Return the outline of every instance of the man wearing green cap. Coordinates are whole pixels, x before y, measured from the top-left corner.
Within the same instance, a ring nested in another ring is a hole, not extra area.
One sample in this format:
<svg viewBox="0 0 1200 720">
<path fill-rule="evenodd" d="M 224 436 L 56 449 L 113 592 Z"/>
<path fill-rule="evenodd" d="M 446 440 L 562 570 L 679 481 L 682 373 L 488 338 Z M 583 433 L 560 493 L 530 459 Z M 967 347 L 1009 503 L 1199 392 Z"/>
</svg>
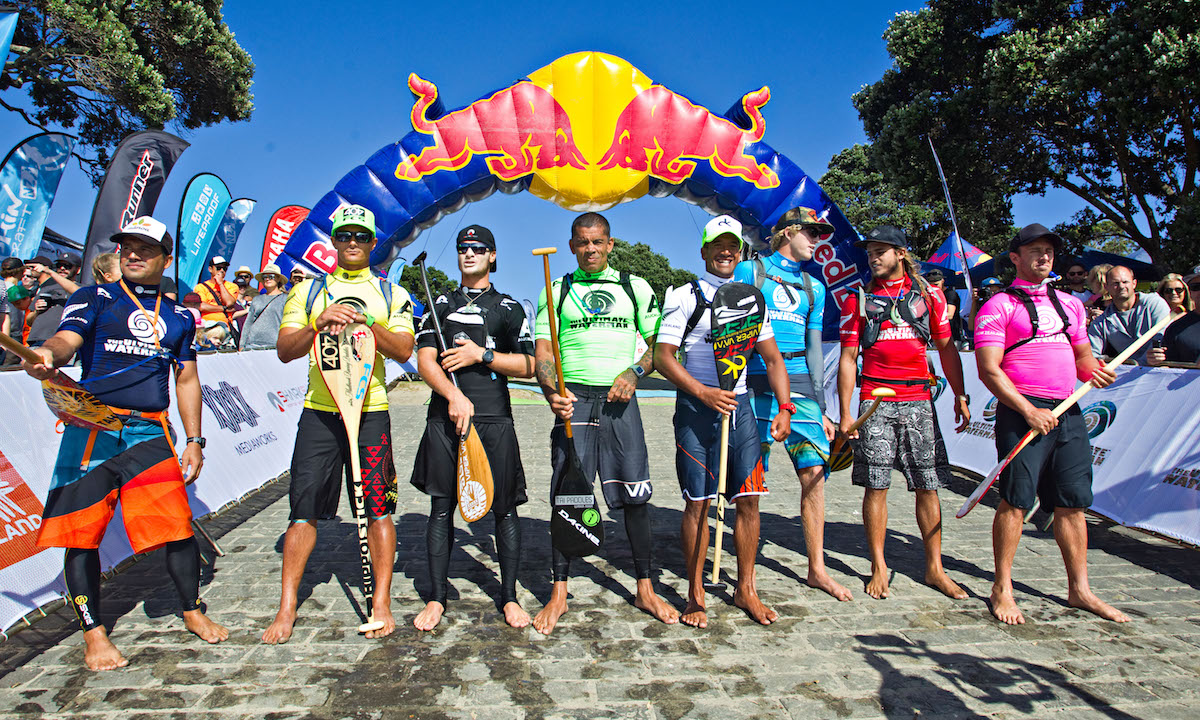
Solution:
<svg viewBox="0 0 1200 720">
<path fill-rule="evenodd" d="M 352 322 L 370 326 L 376 341 L 377 355 L 363 408 L 359 444 L 364 467 L 361 480 L 368 522 L 368 543 L 375 586 L 372 617 L 385 623 L 383 628 L 365 633 L 371 639 L 392 634 L 396 625 L 389 606 L 396 540 L 392 517 L 396 504 L 396 482 L 391 447 L 390 421 L 381 354 L 401 362 L 409 360 L 414 344 L 411 297 L 404 289 L 373 276 L 368 260 L 376 241 L 373 212 L 358 205 L 348 205 L 334 213 L 331 237 L 339 261 L 336 270 L 319 280 L 310 279 L 294 287 L 286 300 L 276 350 L 284 363 L 310 355 L 308 388 L 297 433 L 291 469 L 289 526 L 284 537 L 281 602 L 277 616 L 261 637 L 266 644 L 287 642 L 297 617 L 299 584 L 317 538 L 317 520 L 333 520 L 338 510 L 338 485 L 344 474 L 347 493 L 353 498 L 353 483 L 361 479 L 350 478 L 347 437 L 337 406 L 309 352 L 318 332 L 339 333 Z"/>
</svg>

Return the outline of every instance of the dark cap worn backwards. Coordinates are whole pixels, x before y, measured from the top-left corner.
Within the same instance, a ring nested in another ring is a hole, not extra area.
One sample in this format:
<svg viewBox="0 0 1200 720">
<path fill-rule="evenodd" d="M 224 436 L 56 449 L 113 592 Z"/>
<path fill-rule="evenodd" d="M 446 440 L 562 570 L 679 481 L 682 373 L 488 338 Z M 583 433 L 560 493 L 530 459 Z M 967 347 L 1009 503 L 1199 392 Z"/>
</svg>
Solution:
<svg viewBox="0 0 1200 720">
<path fill-rule="evenodd" d="M 4 259 L 0 265 L 0 272 L 11 272 L 24 267 L 24 263 L 20 258 L 14 257 L 9 257 Z"/>
<path fill-rule="evenodd" d="M 494 251 L 496 248 L 494 237 L 490 230 L 485 227 L 478 225 L 471 225 L 461 230 L 457 237 L 456 243 L 460 244 L 473 242 L 481 244 Z"/>
<path fill-rule="evenodd" d="M 59 254 L 55 262 L 56 265 L 64 265 L 76 268 L 80 267 L 80 260 L 73 255 L 64 252 Z"/>
<path fill-rule="evenodd" d="M 1046 237 L 1053 246 L 1056 253 L 1062 250 L 1063 242 L 1062 238 L 1039 223 L 1032 223 L 1022 228 L 1010 241 L 1009 252 L 1019 252 L 1020 247 Z"/>
<path fill-rule="evenodd" d="M 865 247 L 868 243 L 877 242 L 892 245 L 900 248 L 907 249 L 908 245 L 906 235 L 903 230 L 891 225 L 882 225 L 872 229 L 860 240 L 855 243 L 858 247 Z"/>
<path fill-rule="evenodd" d="M 944 280 L 944 275 L 943 271 L 937 268 L 933 268 L 924 273 L 924 278 L 930 282 L 935 282 Z"/>
</svg>

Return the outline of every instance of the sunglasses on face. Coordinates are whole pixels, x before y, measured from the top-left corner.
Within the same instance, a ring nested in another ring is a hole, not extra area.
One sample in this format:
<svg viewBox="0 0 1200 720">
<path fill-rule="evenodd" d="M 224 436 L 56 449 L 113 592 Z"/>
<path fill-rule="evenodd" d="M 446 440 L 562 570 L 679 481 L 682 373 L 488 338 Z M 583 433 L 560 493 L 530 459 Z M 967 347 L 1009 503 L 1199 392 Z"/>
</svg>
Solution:
<svg viewBox="0 0 1200 720">
<path fill-rule="evenodd" d="M 1171 294 L 1180 294 L 1184 293 L 1186 289 L 1183 287 L 1168 287 L 1164 289 L 1164 293 Z M 1200 286 L 1197 287 L 1200 289 Z"/>
<path fill-rule="evenodd" d="M 348 243 L 353 240 L 360 244 L 366 244 L 374 240 L 374 236 L 370 233 L 365 231 L 339 231 L 334 234 L 333 241 L 339 243 Z"/>
<path fill-rule="evenodd" d="M 1085 276 L 1088 274 L 1085 272 L 1068 272 L 1067 275 L 1070 276 Z"/>
<path fill-rule="evenodd" d="M 456 246 L 458 254 L 465 254 L 469 252 L 472 252 L 477 255 L 485 254 L 491 250 L 484 245 L 476 244 L 460 244 Z"/>
</svg>

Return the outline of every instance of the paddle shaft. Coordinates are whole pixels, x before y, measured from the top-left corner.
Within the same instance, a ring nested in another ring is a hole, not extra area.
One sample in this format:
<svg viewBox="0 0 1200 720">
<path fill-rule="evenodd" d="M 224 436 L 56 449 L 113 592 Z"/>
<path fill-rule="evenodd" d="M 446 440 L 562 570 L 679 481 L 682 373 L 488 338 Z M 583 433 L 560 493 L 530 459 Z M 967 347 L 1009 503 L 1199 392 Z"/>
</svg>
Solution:
<svg viewBox="0 0 1200 720">
<path fill-rule="evenodd" d="M 566 390 L 561 361 L 556 314 L 554 310 L 555 305 L 552 294 L 552 283 L 548 255 L 556 252 L 556 248 L 542 248 L 533 250 L 531 254 L 543 256 L 543 260 L 546 289 L 547 316 L 549 323 L 552 352 L 554 357 L 559 396 L 566 396 Z M 567 438 L 573 440 L 572 426 L 569 418 L 563 418 L 564 430 Z"/>
<path fill-rule="evenodd" d="M 427 307 L 432 317 L 437 338 L 438 346 L 442 353 L 446 353 L 447 349 L 442 332 L 442 328 L 435 307 L 434 298 L 431 293 L 427 277 L 425 266 L 426 252 L 422 252 L 414 259 L 413 264 L 417 266 L 420 272 L 428 303 Z M 455 372 L 446 372 L 457 389 L 459 386 Z"/>
<path fill-rule="evenodd" d="M 716 533 L 714 555 L 710 583 L 716 585 L 719 581 L 719 571 L 722 554 L 722 544 L 724 527 L 725 493 L 727 480 L 728 446 L 730 415 L 722 415 L 721 432 L 721 444 L 719 473 L 718 473 Z"/>
<path fill-rule="evenodd" d="M 845 434 L 839 434 L 835 441 L 832 449 L 830 453 L 831 456 L 837 454 L 847 441 L 849 434 L 857 430 L 878 408 L 883 398 L 880 396 L 876 396 L 869 408 L 862 415 L 857 418 L 847 430 Z"/>
<path fill-rule="evenodd" d="M 40 364 L 44 362 L 44 358 L 40 355 L 17 340 L 0 332 L 0 344 L 7 350 L 14 353 L 27 362 L 31 364 Z"/>
</svg>

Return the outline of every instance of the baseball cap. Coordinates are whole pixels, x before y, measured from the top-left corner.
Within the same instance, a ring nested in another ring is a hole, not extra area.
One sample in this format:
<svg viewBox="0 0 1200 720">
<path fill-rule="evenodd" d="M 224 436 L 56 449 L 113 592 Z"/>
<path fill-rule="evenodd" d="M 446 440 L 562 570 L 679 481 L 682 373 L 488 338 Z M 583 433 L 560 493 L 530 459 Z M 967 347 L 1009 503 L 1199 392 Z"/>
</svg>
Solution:
<svg viewBox="0 0 1200 720">
<path fill-rule="evenodd" d="M 374 236 L 376 231 L 374 214 L 369 210 L 359 205 L 348 205 L 340 208 L 334 213 L 331 234 L 336 233 L 342 226 L 351 225 L 364 227 Z"/>
<path fill-rule="evenodd" d="M 745 243 L 742 236 L 743 226 L 738 220 L 728 215 L 721 215 L 709 221 L 704 228 L 701 239 L 702 247 L 726 234 L 734 236 L 738 241 L 740 249 Z"/>
<path fill-rule="evenodd" d="M 937 282 L 945 279 L 945 276 L 942 270 L 937 268 L 933 268 L 925 272 L 923 277 L 930 282 Z"/>
<path fill-rule="evenodd" d="M 478 225 L 471 225 L 461 230 L 456 239 L 456 245 L 468 242 L 472 242 L 481 244 L 493 251 L 496 249 L 494 237 L 490 230 L 485 227 Z M 492 261 L 489 266 L 489 272 L 496 272 L 496 262 Z"/>
<path fill-rule="evenodd" d="M 211 266 L 223 266 L 228 267 L 230 263 L 227 259 L 222 256 L 218 255 L 213 257 L 209 264 Z"/>
<path fill-rule="evenodd" d="M 25 264 L 32 265 L 36 264 L 50 267 L 48 266 L 52 266 L 53 262 L 51 259 L 43 255 L 38 255 Z"/>
<path fill-rule="evenodd" d="M 998 278 L 994 277 L 986 277 L 981 283 L 980 287 L 1002 286 L 1002 282 Z"/>
<path fill-rule="evenodd" d="M 875 242 L 892 245 L 906 250 L 908 246 L 907 237 L 904 231 L 892 225 L 882 225 L 876 227 L 871 230 L 861 239 L 855 243 L 859 247 L 865 247 L 868 243 Z"/>
<path fill-rule="evenodd" d="M 1053 246 L 1056 253 L 1062 250 L 1063 242 L 1062 238 L 1039 223 L 1032 223 L 1022 228 L 1012 239 L 1009 246 L 1009 252 L 1018 252 L 1020 247 L 1042 238 L 1048 238 Z"/>
<path fill-rule="evenodd" d="M 24 267 L 24 263 L 20 258 L 14 257 L 7 257 L 0 264 L 0 272 L 8 273 L 20 269 Z"/>
<path fill-rule="evenodd" d="M 9 301 L 14 303 L 30 297 L 31 295 L 30 290 L 19 283 L 7 289 L 7 296 Z"/>
<path fill-rule="evenodd" d="M 268 263 L 263 267 L 262 271 L 255 276 L 260 283 L 262 282 L 262 276 L 266 274 L 273 274 L 279 277 L 283 277 L 281 270 L 275 263 Z"/>
<path fill-rule="evenodd" d="M 59 254 L 55 262 L 56 265 L 67 265 L 76 268 L 80 267 L 80 260 L 73 255 L 64 252 Z"/>
<path fill-rule="evenodd" d="M 149 216 L 140 216 L 124 226 L 121 231 L 111 236 L 111 241 L 119 244 L 124 238 L 134 238 L 159 245 L 164 248 L 167 255 L 173 255 L 174 242 L 164 224 Z"/>
<path fill-rule="evenodd" d="M 819 235 L 826 235 L 834 232 L 834 227 L 826 221 L 820 218 L 814 209 L 802 206 L 798 206 L 794 209 L 800 213 L 800 216 L 787 221 L 778 221 L 772 231 L 778 232 L 789 226 L 813 227 L 817 229 Z"/>
</svg>

